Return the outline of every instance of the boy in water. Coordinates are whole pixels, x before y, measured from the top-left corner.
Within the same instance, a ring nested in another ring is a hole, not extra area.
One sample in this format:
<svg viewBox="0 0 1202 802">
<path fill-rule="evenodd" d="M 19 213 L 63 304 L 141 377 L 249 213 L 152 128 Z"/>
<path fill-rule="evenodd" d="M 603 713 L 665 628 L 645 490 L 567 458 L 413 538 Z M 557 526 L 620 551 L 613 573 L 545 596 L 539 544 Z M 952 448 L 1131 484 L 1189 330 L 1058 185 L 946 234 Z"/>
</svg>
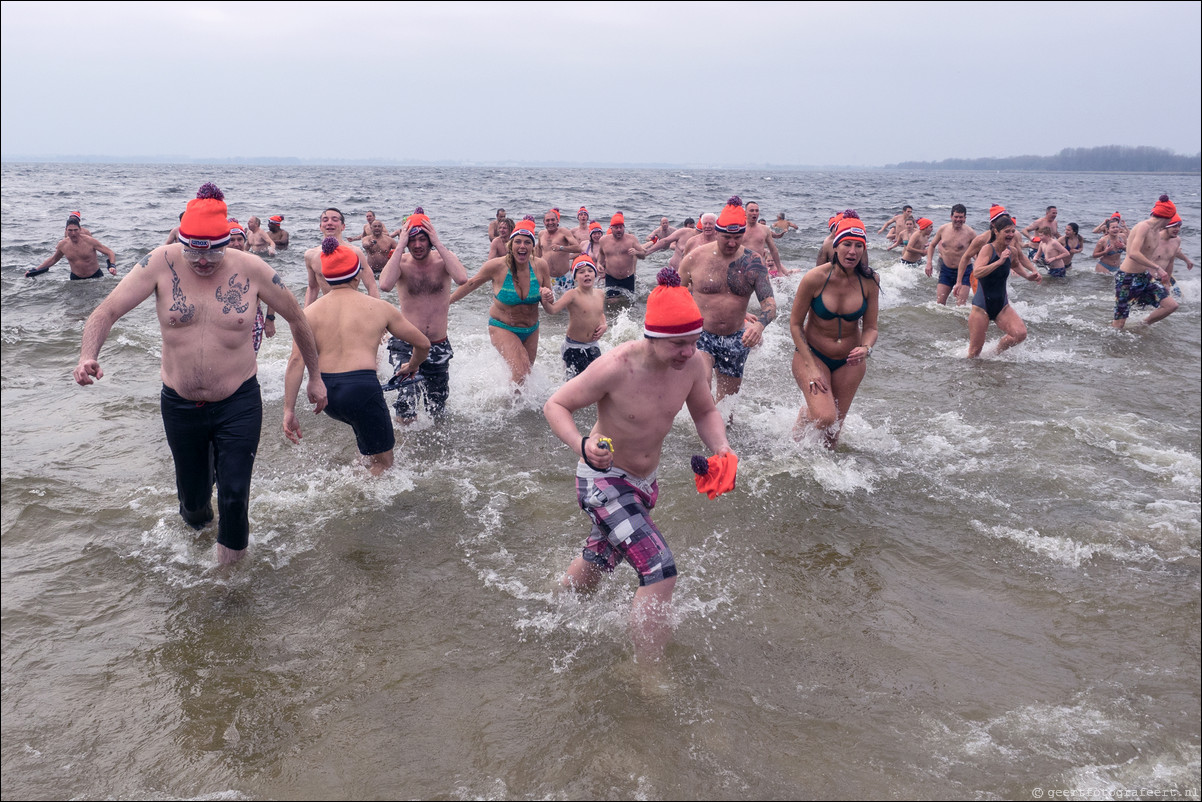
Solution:
<svg viewBox="0 0 1202 802">
<path fill-rule="evenodd" d="M 565 378 L 570 379 L 579 374 L 601 355 L 599 339 L 607 328 L 605 317 L 605 294 L 596 289 L 597 267 L 590 257 L 582 255 L 573 260 L 572 269 L 573 288 L 566 291 L 558 300 L 554 300 L 554 290 L 544 287 L 541 291 L 543 306 L 551 314 L 558 314 L 566 308 L 569 314 L 569 323 L 564 343 L 561 347 L 561 356 L 565 364 Z"/>
<path fill-rule="evenodd" d="M 669 605 L 677 573 L 673 555 L 649 515 L 659 495 L 656 474 L 664 441 L 680 408 L 687 405 L 701 439 L 716 456 L 730 455 L 723 419 L 710 394 L 709 364 L 695 348 L 702 329 L 702 315 L 690 293 L 682 287 L 675 271 L 665 268 L 648 300 L 643 339 L 624 343 L 602 355 L 590 368 L 561 387 L 546 403 L 543 411 L 553 432 L 581 458 L 576 471 L 577 499 L 594 524 L 581 555 L 575 558 L 560 583 L 563 588 L 588 592 L 624 558 L 640 575 L 630 617 L 637 659 L 659 659 L 670 633 Z M 598 420 L 588 435 L 581 438 L 572 413 L 596 404 Z"/>
</svg>

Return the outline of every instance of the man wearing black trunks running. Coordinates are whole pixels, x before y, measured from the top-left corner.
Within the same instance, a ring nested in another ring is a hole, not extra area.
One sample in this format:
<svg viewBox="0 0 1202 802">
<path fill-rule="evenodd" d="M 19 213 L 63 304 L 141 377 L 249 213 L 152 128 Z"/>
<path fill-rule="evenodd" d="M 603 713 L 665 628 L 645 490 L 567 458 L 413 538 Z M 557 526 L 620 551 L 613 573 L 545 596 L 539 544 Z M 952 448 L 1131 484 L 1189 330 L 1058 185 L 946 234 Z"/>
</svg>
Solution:
<svg viewBox="0 0 1202 802">
<path fill-rule="evenodd" d="M 322 379 L 327 387 L 329 401 L 326 412 L 330 417 L 350 425 L 354 431 L 359 452 L 366 457 L 371 475 L 378 476 L 393 465 L 395 439 L 391 418 L 376 373 L 378 345 L 385 331 L 411 345 L 411 357 L 397 371 L 403 375 L 413 375 L 429 353 L 429 340 L 390 303 L 357 291 L 360 275 L 367 270 L 362 263 L 357 249 L 330 236 L 323 241 L 321 261 L 323 277 L 331 289 L 305 308 L 304 314 L 312 329 L 317 348 Z M 299 443 L 302 437 L 301 427 L 295 413 L 296 400 L 305 366 L 299 349 L 294 346 L 285 377 L 283 432 L 292 442 Z"/>
<path fill-rule="evenodd" d="M 37 267 L 26 272 L 25 277 L 32 277 L 47 272 L 51 266 L 66 257 L 71 270 L 71 279 L 87 279 L 103 277 L 103 270 L 98 266 L 97 251 L 105 256 L 109 273 L 116 276 L 116 258 L 113 251 L 88 234 L 82 232 L 79 218 L 73 214 L 68 217 L 65 229 L 65 236 L 58 244 L 53 254 Z"/>
</svg>

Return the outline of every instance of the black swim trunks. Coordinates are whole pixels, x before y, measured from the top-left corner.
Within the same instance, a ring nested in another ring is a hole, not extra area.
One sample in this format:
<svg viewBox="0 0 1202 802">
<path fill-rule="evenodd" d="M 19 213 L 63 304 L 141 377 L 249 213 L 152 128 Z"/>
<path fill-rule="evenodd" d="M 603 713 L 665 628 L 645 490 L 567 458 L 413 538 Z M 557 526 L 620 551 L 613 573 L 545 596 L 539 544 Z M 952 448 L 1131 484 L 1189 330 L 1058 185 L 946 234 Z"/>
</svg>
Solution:
<svg viewBox="0 0 1202 802">
<path fill-rule="evenodd" d="M 633 274 L 625 278 L 615 278 L 611 276 L 606 276 L 605 280 L 606 294 L 607 299 L 612 298 L 620 298 L 624 297 L 633 300 L 635 296 L 635 275 Z"/>
<path fill-rule="evenodd" d="M 350 425 L 355 433 L 359 452 L 364 455 L 373 455 L 391 451 L 396 443 L 390 415 L 375 370 L 358 370 L 339 373 L 321 373 L 327 390 L 328 402 L 325 412 L 332 418 Z"/>
</svg>

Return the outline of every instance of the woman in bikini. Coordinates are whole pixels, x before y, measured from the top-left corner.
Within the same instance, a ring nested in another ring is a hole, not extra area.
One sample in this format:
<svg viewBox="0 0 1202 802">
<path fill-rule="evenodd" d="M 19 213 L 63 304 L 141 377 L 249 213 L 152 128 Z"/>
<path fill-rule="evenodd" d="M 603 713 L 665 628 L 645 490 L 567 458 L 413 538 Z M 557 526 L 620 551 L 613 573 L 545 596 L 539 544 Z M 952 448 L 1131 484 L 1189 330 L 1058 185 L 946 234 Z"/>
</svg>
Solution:
<svg viewBox="0 0 1202 802">
<path fill-rule="evenodd" d="M 1122 232 L 1120 223 L 1116 220 L 1112 219 L 1108 226 L 1107 234 L 1098 241 L 1092 253 L 1093 257 L 1098 260 L 1095 266 L 1095 272 L 1102 274 L 1113 274 L 1118 270 L 1125 255 L 1125 238 Z"/>
<path fill-rule="evenodd" d="M 1067 268 L 1071 267 L 1073 258 L 1077 254 L 1081 253 L 1084 248 L 1084 242 L 1079 233 L 1079 226 L 1075 223 L 1068 223 L 1066 227 L 1066 231 L 1063 237 L 1059 240 L 1069 252 L 1069 256 L 1064 265 Z"/>
<path fill-rule="evenodd" d="M 544 301 L 544 289 L 548 294 L 551 281 L 549 268 L 545 260 L 534 256 L 536 239 L 534 219 L 528 216 L 517 224 L 508 240 L 508 254 L 486 261 L 479 271 L 451 295 L 450 302 L 454 303 L 491 280 L 494 297 L 489 313 L 488 329 L 491 341 L 510 367 L 512 381 L 519 386 L 529 374 L 537 353 L 540 303 Z"/>
<path fill-rule="evenodd" d="M 791 369 L 806 402 L 799 413 L 794 430 L 796 437 L 810 423 L 823 430 L 827 448 L 835 449 L 844 418 L 866 372 L 866 362 L 878 338 L 879 277 L 868 265 L 866 232 L 860 218 L 846 215 L 836 228 L 833 241 L 834 255 L 832 261 L 809 271 L 800 282 L 790 315 L 790 331 L 796 347 Z"/>
<path fill-rule="evenodd" d="M 1025 323 L 1009 303 L 1006 284 L 1011 271 L 1035 283 L 1040 283 L 1043 277 L 1033 266 L 1023 251 L 1016 227 L 1009 215 L 1001 214 L 990 223 L 990 240 L 979 251 L 974 262 L 973 275 L 977 285 L 969 316 L 969 358 L 979 357 L 984 344 L 989 323 L 993 320 L 1005 334 L 996 347 L 999 353 L 1024 341 L 1027 335 Z"/>
</svg>

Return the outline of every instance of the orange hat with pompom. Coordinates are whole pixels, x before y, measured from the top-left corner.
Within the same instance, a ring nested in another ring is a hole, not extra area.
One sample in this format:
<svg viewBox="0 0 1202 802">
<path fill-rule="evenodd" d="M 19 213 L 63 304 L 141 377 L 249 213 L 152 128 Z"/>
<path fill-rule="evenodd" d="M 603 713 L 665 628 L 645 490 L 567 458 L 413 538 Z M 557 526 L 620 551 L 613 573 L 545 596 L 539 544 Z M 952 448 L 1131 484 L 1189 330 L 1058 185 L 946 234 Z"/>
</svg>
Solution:
<svg viewBox="0 0 1202 802">
<path fill-rule="evenodd" d="M 205 183 L 200 188 L 195 199 L 189 201 L 179 226 L 178 235 L 180 242 L 187 247 L 200 250 L 220 248 L 228 245 L 230 240 L 230 226 L 227 219 L 227 206 L 222 192 L 212 183 Z"/>
<path fill-rule="evenodd" d="M 689 336 L 701 333 L 703 324 L 702 315 L 691 293 L 681 285 L 680 276 L 673 268 L 664 267 L 657 276 L 657 286 L 648 297 L 646 309 L 644 335 L 650 338 L 667 338 Z"/>
<path fill-rule="evenodd" d="M 353 248 L 340 242 L 336 237 L 326 237 L 322 243 L 322 250 L 321 263 L 323 276 L 329 284 L 334 285 L 342 284 L 354 278 L 361 268 L 359 257 Z"/>
</svg>

